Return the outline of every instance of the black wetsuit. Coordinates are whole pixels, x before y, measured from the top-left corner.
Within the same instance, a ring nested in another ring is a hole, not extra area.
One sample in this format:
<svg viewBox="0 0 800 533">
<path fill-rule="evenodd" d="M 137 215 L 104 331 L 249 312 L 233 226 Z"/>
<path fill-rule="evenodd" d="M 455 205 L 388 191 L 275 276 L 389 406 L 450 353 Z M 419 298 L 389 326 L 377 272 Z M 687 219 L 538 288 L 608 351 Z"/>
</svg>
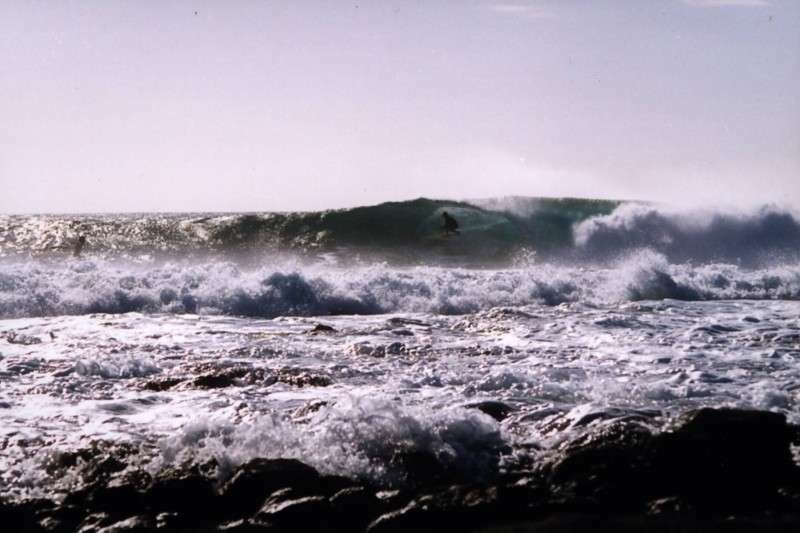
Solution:
<svg viewBox="0 0 800 533">
<path fill-rule="evenodd" d="M 458 223 L 452 216 L 445 212 L 442 215 L 444 222 L 444 230 L 445 234 L 453 233 L 456 234 L 458 233 L 458 227 L 459 227 Z"/>
</svg>

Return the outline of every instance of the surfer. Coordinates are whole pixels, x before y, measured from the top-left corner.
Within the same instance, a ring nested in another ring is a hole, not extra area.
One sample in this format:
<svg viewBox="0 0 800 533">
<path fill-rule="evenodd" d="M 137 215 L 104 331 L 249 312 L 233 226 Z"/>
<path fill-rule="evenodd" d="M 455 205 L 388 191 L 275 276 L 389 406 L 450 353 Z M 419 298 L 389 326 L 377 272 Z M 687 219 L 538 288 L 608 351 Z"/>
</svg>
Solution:
<svg viewBox="0 0 800 533">
<path fill-rule="evenodd" d="M 86 238 L 84 235 L 80 235 L 77 240 L 74 246 L 73 253 L 73 257 L 80 257 L 82 251 L 84 247 L 86 242 Z"/>
<path fill-rule="evenodd" d="M 451 235 L 458 235 L 459 233 L 458 229 L 459 225 L 455 218 L 453 217 L 445 211 L 442 213 L 443 223 L 443 230 L 445 236 Z"/>
</svg>

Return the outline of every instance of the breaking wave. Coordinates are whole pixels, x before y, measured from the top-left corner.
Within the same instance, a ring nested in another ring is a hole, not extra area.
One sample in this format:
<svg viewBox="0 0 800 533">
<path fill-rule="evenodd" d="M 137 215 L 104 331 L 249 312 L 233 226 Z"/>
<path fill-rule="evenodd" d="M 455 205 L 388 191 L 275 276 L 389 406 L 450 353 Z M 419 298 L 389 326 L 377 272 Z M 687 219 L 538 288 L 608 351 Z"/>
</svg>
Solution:
<svg viewBox="0 0 800 533">
<path fill-rule="evenodd" d="M 664 255 L 651 251 L 637 251 L 604 268 L 550 264 L 536 264 L 501 270 L 431 267 L 398 268 L 383 264 L 349 268 L 320 265 L 305 266 L 297 264 L 246 269 L 227 261 L 169 263 L 160 266 L 126 265 L 100 260 L 45 265 L 38 262 L 0 263 L 0 318 L 128 312 L 215 314 L 258 317 L 303 316 L 405 312 L 464 314 L 494 307 L 580 302 L 598 304 L 640 300 L 800 299 L 800 266 L 791 264 L 753 270 L 726 262 L 699 265 L 670 263 Z"/>
<path fill-rule="evenodd" d="M 473 203 L 421 199 L 348 209 L 306 213 L 227 214 L 174 214 L 67 216 L 0 216 L 0 257 L 61 254 L 68 253 L 79 234 L 87 237 L 87 252 L 102 256 L 210 252 L 226 254 L 268 250 L 307 254 L 341 252 L 345 255 L 362 254 L 405 263 L 480 263 L 506 260 L 523 248 L 534 248 L 542 253 L 572 246 L 572 225 L 591 216 L 610 214 L 618 202 L 598 200 L 518 198 L 514 201 Z M 446 211 L 454 215 L 461 225 L 459 238 L 445 239 L 441 229 L 441 214 Z"/>
<path fill-rule="evenodd" d="M 567 302 L 602 303 L 667 298 L 689 300 L 800 298 L 800 218 L 791 211 L 768 206 L 749 211 L 679 210 L 650 204 L 596 200 L 514 198 L 465 203 L 423 199 L 359 208 L 312 213 L 206 215 L 0 216 L 0 318 L 73 314 L 133 312 L 211 314 L 262 317 L 418 312 L 460 314 L 501 306 L 554 305 Z M 441 213 L 450 211 L 460 223 L 460 235 L 446 238 L 441 235 Z M 70 244 L 78 234 L 89 236 L 83 259 L 72 258 Z"/>
<path fill-rule="evenodd" d="M 588 218 L 575 226 L 575 243 L 583 256 L 598 259 L 616 258 L 622 253 L 637 249 L 646 248 L 660 252 L 671 262 L 705 262 L 722 261 L 751 266 L 759 266 L 781 260 L 797 260 L 800 249 L 800 222 L 793 213 L 772 207 L 763 207 L 753 212 L 677 211 L 639 204 L 628 204 L 619 206 L 612 214 Z"/>
<path fill-rule="evenodd" d="M 359 258 L 367 262 L 384 261 L 396 265 L 508 266 L 521 255 L 536 254 L 536 258 L 597 264 L 612 262 L 643 247 L 661 253 L 671 262 L 719 262 L 750 266 L 763 266 L 800 257 L 800 221 L 796 213 L 772 206 L 749 211 L 678 210 L 651 204 L 598 200 L 515 197 L 468 202 L 421 199 L 348 209 L 306 213 L 225 214 L 173 214 L 54 216 L 0 216 L 0 258 L 65 257 L 80 234 L 87 237 L 86 255 L 97 258 L 160 259 L 191 256 L 241 260 L 245 255 L 282 254 L 317 259 L 325 255 L 348 261 Z M 441 228 L 443 211 L 451 213 L 460 223 L 460 235 L 446 239 Z"/>
<path fill-rule="evenodd" d="M 425 409 L 401 406 L 387 398 L 367 398 L 352 396 L 331 407 L 324 407 L 306 424 L 299 425 L 276 416 L 264 416 L 250 423 L 233 424 L 224 420 L 195 420 L 180 433 L 161 442 L 162 464 L 168 464 L 215 459 L 224 471 L 255 457 L 276 457 L 301 459 L 322 472 L 360 478 L 391 486 L 398 486 L 414 481 L 407 477 L 415 462 L 417 468 L 444 467 L 451 475 L 470 480 L 491 478 L 497 473 L 500 453 L 508 447 L 495 420 L 479 411 L 455 407 L 432 413 Z M 429 458 L 430 462 L 420 465 L 420 457 Z"/>
</svg>

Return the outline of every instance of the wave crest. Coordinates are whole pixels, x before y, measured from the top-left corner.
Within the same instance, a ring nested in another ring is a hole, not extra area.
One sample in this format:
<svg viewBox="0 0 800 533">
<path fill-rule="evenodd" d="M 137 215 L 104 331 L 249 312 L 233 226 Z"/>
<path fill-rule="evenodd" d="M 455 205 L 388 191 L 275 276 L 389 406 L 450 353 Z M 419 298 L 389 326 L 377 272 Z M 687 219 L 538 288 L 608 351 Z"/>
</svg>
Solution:
<svg viewBox="0 0 800 533">
<path fill-rule="evenodd" d="M 599 304 L 648 299 L 714 300 L 719 299 L 800 299 L 800 266 L 776 266 L 755 271 L 730 264 L 670 264 L 664 255 L 651 251 L 639 251 L 620 260 L 610 267 L 596 268 L 533 264 L 523 268 L 492 270 L 451 269 L 434 267 L 397 268 L 385 265 L 351 268 L 288 265 L 268 266 L 247 270 L 229 262 L 210 261 L 197 264 L 173 263 L 160 266 L 122 265 L 102 261 L 44 265 L 35 263 L 0 264 L 0 318 L 78 314 L 138 312 L 216 314 L 271 318 L 284 315 L 307 316 L 403 312 L 461 314 L 492 308 L 571 302 Z"/>
<path fill-rule="evenodd" d="M 575 226 L 575 242 L 582 256 L 600 260 L 613 258 L 636 249 L 647 248 L 663 254 L 671 262 L 731 262 L 748 266 L 762 265 L 781 259 L 797 259 L 800 248 L 800 221 L 793 213 L 773 207 L 764 207 L 752 213 L 733 213 L 702 211 L 677 211 L 639 204 L 624 204 L 608 215 L 593 217 L 579 223 Z"/>
</svg>

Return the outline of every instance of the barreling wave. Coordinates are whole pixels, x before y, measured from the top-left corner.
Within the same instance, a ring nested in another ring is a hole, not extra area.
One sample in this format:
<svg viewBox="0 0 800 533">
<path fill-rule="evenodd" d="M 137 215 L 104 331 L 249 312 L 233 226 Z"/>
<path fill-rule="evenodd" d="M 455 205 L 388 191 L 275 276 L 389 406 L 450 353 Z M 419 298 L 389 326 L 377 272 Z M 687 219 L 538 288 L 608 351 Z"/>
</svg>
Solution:
<svg viewBox="0 0 800 533">
<path fill-rule="evenodd" d="M 498 201 L 473 203 L 421 199 L 348 209 L 305 213 L 228 214 L 223 215 L 179 214 L 64 216 L 49 215 L 0 217 L 0 257 L 27 256 L 67 253 L 79 234 L 88 238 L 87 251 L 104 256 L 206 251 L 228 253 L 247 251 L 279 251 L 297 253 L 341 252 L 345 255 L 361 254 L 406 263 L 428 263 L 450 258 L 455 262 L 475 263 L 507 259 L 525 247 L 545 252 L 572 246 L 572 225 L 593 216 L 610 214 L 619 203 L 599 200 L 516 198 L 505 206 Z M 441 229 L 441 216 L 444 211 L 452 213 L 460 223 L 461 236 L 444 240 Z"/>
<path fill-rule="evenodd" d="M 32 261 L 0 264 L 0 318 L 127 312 L 213 314 L 259 317 L 392 313 L 405 312 L 456 314 L 476 312 L 494 307 L 560 304 L 566 302 L 601 304 L 641 300 L 800 299 L 800 265 L 775 266 L 763 269 L 749 269 L 732 264 L 714 263 L 699 265 L 669 263 L 665 256 L 651 251 L 638 251 L 609 267 L 589 268 L 551 264 L 495 270 L 431 267 L 398 268 L 382 264 L 350 268 L 290 265 L 244 269 L 231 262 L 175 263 L 160 265 L 126 265 L 102 260 L 44 264 Z"/>
<path fill-rule="evenodd" d="M 326 253 L 342 259 L 359 258 L 406 265 L 488 266 L 507 265 L 525 252 L 535 252 L 538 258 L 599 263 L 609 263 L 638 249 L 651 249 L 663 255 L 671 262 L 726 262 L 749 266 L 765 266 L 780 260 L 797 260 L 800 249 L 800 218 L 792 212 L 768 206 L 751 212 L 680 211 L 650 204 L 601 200 L 510 197 L 469 203 L 426 199 L 386 203 L 373 206 L 306 213 L 225 214 L 162 214 L 75 216 L 0 216 L 0 258 L 55 256 L 67 255 L 78 234 L 88 237 L 86 253 L 95 258 L 175 257 L 190 254 L 211 254 L 227 259 L 248 254 L 279 253 L 316 257 Z M 459 221 L 461 233 L 457 237 L 443 238 L 440 215 L 446 210 Z"/>
</svg>

